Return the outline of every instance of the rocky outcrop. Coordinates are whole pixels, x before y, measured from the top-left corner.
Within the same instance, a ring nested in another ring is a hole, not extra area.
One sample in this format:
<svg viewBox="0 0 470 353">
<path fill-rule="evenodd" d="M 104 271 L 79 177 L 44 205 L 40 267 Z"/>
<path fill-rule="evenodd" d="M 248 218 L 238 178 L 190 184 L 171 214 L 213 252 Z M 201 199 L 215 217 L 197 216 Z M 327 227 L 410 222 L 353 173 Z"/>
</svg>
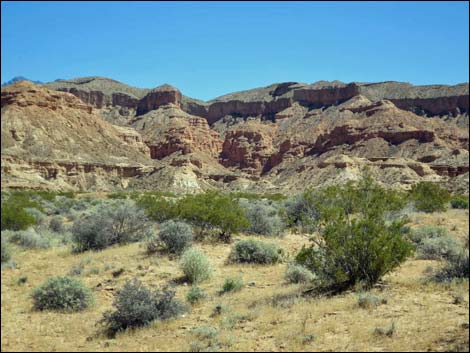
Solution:
<svg viewBox="0 0 470 353">
<path fill-rule="evenodd" d="M 174 87 L 169 85 L 165 84 L 154 89 L 149 92 L 138 102 L 137 109 L 137 115 L 141 115 L 153 110 L 157 109 L 163 105 L 172 104 L 178 107 L 181 107 L 182 95 L 180 91 Z"/>
<path fill-rule="evenodd" d="M 12 179 L 27 180 L 32 183 L 50 183 L 61 175 L 61 188 L 73 188 L 88 187 L 93 184 L 93 175 L 97 175 L 99 187 L 107 188 L 105 181 L 107 177 L 111 179 L 132 177 L 136 170 L 146 165 L 151 166 L 152 162 L 148 155 L 148 148 L 144 144 L 136 131 L 114 126 L 104 121 L 93 107 L 84 103 L 74 95 L 68 93 L 55 91 L 23 81 L 14 85 L 3 88 L 1 94 L 2 116 L 1 124 L 2 156 L 2 179 L 10 180 L 9 185 L 14 185 Z M 86 182 L 74 182 L 71 169 L 76 169 L 80 175 L 87 175 Z"/>
<path fill-rule="evenodd" d="M 133 127 L 142 134 L 144 142 L 149 146 L 151 159 L 162 159 L 176 152 L 183 154 L 187 154 L 198 151 L 205 153 L 213 158 L 217 158 L 222 148 L 222 141 L 217 133 L 210 128 L 205 118 L 190 115 L 184 112 L 174 104 L 165 105 L 142 116 L 137 117 L 133 123 Z"/>
<path fill-rule="evenodd" d="M 69 92 L 79 97 L 82 101 L 99 109 L 112 106 L 120 108 L 116 112 L 132 119 L 135 112 L 140 116 L 167 104 L 173 104 L 190 114 L 206 118 L 211 125 L 226 116 L 248 117 L 261 116 L 270 121 L 278 113 L 296 104 L 311 108 L 327 107 L 339 104 L 359 95 L 373 102 L 388 100 L 401 109 L 410 111 L 422 116 L 432 116 L 451 117 L 458 119 L 469 112 L 469 88 L 467 83 L 452 86 L 440 85 L 414 86 L 408 83 L 396 82 L 366 83 L 345 83 L 338 81 L 321 81 L 311 84 L 287 82 L 250 90 L 233 93 L 205 102 L 183 96 L 179 90 L 169 85 L 164 85 L 151 90 L 132 87 L 113 80 L 99 77 L 90 77 L 71 80 L 63 80 L 46 84 L 50 88 Z M 469 119 L 462 119 L 466 125 Z"/>
<path fill-rule="evenodd" d="M 274 151 L 273 144 L 273 137 L 275 130 L 275 126 L 252 122 L 240 125 L 228 131 L 225 136 L 225 140 L 223 144 L 220 160 L 221 164 L 227 167 L 235 167 L 249 174 L 255 175 L 259 175 L 263 172 L 266 163 L 270 158 Z"/>
</svg>

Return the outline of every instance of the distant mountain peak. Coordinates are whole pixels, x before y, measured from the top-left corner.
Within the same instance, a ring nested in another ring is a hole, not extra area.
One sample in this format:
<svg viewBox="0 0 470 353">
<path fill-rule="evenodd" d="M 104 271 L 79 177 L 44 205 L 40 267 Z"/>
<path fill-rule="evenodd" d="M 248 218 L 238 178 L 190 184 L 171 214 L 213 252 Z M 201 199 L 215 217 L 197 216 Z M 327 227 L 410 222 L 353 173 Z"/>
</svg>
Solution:
<svg viewBox="0 0 470 353">
<path fill-rule="evenodd" d="M 1 84 L 2 87 L 10 85 L 20 81 L 27 81 L 32 82 L 36 84 L 41 84 L 44 82 L 38 81 L 34 81 L 27 78 L 23 76 L 16 76 L 10 80 Z"/>
</svg>

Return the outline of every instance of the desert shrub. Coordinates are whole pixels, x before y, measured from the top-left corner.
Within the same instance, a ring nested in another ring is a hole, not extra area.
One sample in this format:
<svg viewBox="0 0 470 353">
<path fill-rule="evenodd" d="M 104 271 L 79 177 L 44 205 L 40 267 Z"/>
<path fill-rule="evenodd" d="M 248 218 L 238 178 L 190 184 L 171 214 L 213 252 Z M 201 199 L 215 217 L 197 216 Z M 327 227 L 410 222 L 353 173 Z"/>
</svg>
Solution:
<svg viewBox="0 0 470 353">
<path fill-rule="evenodd" d="M 11 248 L 2 234 L 1 239 L 1 263 L 8 262 L 11 258 L 12 253 Z"/>
<path fill-rule="evenodd" d="M 34 303 L 34 308 L 38 310 L 78 311 L 87 308 L 93 301 L 91 290 L 83 285 L 80 281 L 69 277 L 54 277 L 48 279 L 45 283 L 33 291 L 32 296 Z"/>
<path fill-rule="evenodd" d="M 420 227 L 411 231 L 410 236 L 410 237 L 413 242 L 413 243 L 418 244 L 422 243 L 424 240 L 429 239 L 433 239 L 445 237 L 448 237 L 448 233 L 446 228 L 442 227 L 430 226 L 423 226 L 425 227 Z"/>
<path fill-rule="evenodd" d="M 315 277 L 313 273 L 309 270 L 303 266 L 298 264 L 293 263 L 289 263 L 288 265 L 284 276 L 286 281 L 289 283 L 310 283 L 314 281 Z"/>
<path fill-rule="evenodd" d="M 28 208 L 33 208 L 42 209 L 38 202 L 31 200 L 26 194 L 18 193 L 13 193 L 7 197 L 1 199 L 1 230 L 24 230 L 31 226 L 36 224 L 36 218 L 24 209 Z"/>
<path fill-rule="evenodd" d="M 207 298 L 207 294 L 204 291 L 204 290 L 197 286 L 192 286 L 188 292 L 186 296 L 186 299 L 189 303 L 194 304 L 203 300 L 206 298 Z"/>
<path fill-rule="evenodd" d="M 358 300 L 358 305 L 360 308 L 367 309 L 371 310 L 374 309 L 381 304 L 386 304 L 387 300 L 367 292 L 361 292 L 363 293 L 359 293 Z"/>
<path fill-rule="evenodd" d="M 70 198 L 63 196 L 57 196 L 54 201 L 53 204 L 53 214 L 60 215 L 68 214 L 73 208 L 76 203 L 76 201 Z"/>
<path fill-rule="evenodd" d="M 180 266 L 186 278 L 192 283 L 199 283 L 204 281 L 208 279 L 212 276 L 213 270 L 212 264 L 207 256 L 200 250 L 196 248 L 190 248 L 183 253 L 180 263 Z"/>
<path fill-rule="evenodd" d="M 239 291 L 243 288 L 244 284 L 242 279 L 237 277 L 238 278 L 226 278 L 221 289 L 220 294 L 224 294 L 225 293 Z"/>
<path fill-rule="evenodd" d="M 446 210 L 446 205 L 450 198 L 450 194 L 447 190 L 442 188 L 438 185 L 434 183 L 430 182 L 420 182 L 417 184 L 413 185 L 410 194 L 410 198 L 414 203 L 417 210 L 429 213 Z"/>
<path fill-rule="evenodd" d="M 45 249 L 51 247 L 51 239 L 43 234 L 39 233 L 33 228 L 28 228 L 27 230 L 23 230 L 7 232 L 6 233 L 9 241 L 18 245 L 26 249 Z"/>
<path fill-rule="evenodd" d="M 467 279 L 470 277 L 470 273 L 469 254 L 468 249 L 463 249 L 447 259 L 445 264 L 443 268 L 437 272 L 434 276 L 434 280 L 441 282 L 449 282 L 455 279 Z"/>
<path fill-rule="evenodd" d="M 151 219 L 157 222 L 164 222 L 164 221 L 177 218 L 178 214 L 178 209 L 174 200 L 161 196 L 149 194 L 145 194 L 138 198 L 137 199 L 137 205 L 145 210 L 146 215 Z"/>
<path fill-rule="evenodd" d="M 96 211 L 82 217 L 75 221 L 72 227 L 72 233 L 74 245 L 74 251 L 79 252 L 90 250 L 100 250 L 115 244 L 123 244 L 138 241 L 142 239 L 148 235 L 150 231 L 150 226 L 143 211 L 136 207 L 135 203 L 131 200 L 119 200 L 109 205 L 104 204 L 99 206 Z"/>
<path fill-rule="evenodd" d="M 309 269 L 318 277 L 319 289 L 341 291 L 351 287 L 360 282 L 367 287 L 371 286 L 378 281 L 381 277 L 395 268 L 407 258 L 412 252 L 413 246 L 403 234 L 402 230 L 407 220 L 399 217 L 392 219 L 387 219 L 386 214 L 397 211 L 404 207 L 405 201 L 398 195 L 392 191 L 385 190 L 376 184 L 369 175 L 365 174 L 358 184 L 347 183 L 343 186 L 333 186 L 320 191 L 317 204 L 318 216 L 314 223 L 319 233 L 317 237 L 312 239 L 314 245 L 307 247 L 303 247 L 296 257 L 296 261 Z"/>
<path fill-rule="evenodd" d="M 272 203 L 261 200 L 250 200 L 242 199 L 238 201 L 244 210 L 247 221 L 248 219 L 249 225 L 244 230 L 249 233 L 270 236 L 278 236 L 282 234 L 284 229 L 284 225 L 277 208 L 272 205 Z"/>
<path fill-rule="evenodd" d="M 314 231 L 313 224 L 318 217 L 317 202 L 315 193 L 312 190 L 308 189 L 303 194 L 297 195 L 286 201 L 285 206 L 285 215 L 288 226 L 297 228 L 301 231 L 310 233 Z"/>
<path fill-rule="evenodd" d="M 64 231 L 63 218 L 64 217 L 59 216 L 56 216 L 52 217 L 49 223 L 49 227 L 53 232 L 60 233 Z"/>
<path fill-rule="evenodd" d="M 116 333 L 131 328 L 135 328 L 145 326 L 156 320 L 164 320 L 178 315 L 186 310 L 184 305 L 175 298 L 175 292 L 167 289 L 157 289 L 153 292 L 148 289 L 139 281 L 135 279 L 126 282 L 124 286 L 118 293 L 113 303 L 114 311 L 109 311 L 105 312 L 102 319 L 97 323 L 103 326 L 106 333 L 112 338 Z"/>
<path fill-rule="evenodd" d="M 272 264 L 281 261 L 283 252 L 276 244 L 263 242 L 258 240 L 250 239 L 239 241 L 235 243 L 229 256 L 229 262 L 247 263 Z"/>
<path fill-rule="evenodd" d="M 35 219 L 35 224 L 44 224 L 47 218 L 47 216 L 39 210 L 37 208 L 33 208 L 27 207 L 28 208 L 23 209 Z"/>
<path fill-rule="evenodd" d="M 456 240 L 449 236 L 442 236 L 444 237 L 431 238 L 425 239 L 417 245 L 417 254 L 419 259 L 437 260 L 449 258 L 457 254 L 460 250 L 460 246 Z"/>
<path fill-rule="evenodd" d="M 185 222 L 169 220 L 161 224 L 161 226 L 158 235 L 159 239 L 163 242 L 167 251 L 173 254 L 179 255 L 186 249 L 191 246 L 191 243 L 193 239 L 193 232 L 191 226 L 185 223 Z"/>
<path fill-rule="evenodd" d="M 451 207 L 455 209 L 469 209 L 469 200 L 468 196 L 458 195 L 460 196 L 453 196 L 450 201 Z"/>
<path fill-rule="evenodd" d="M 243 210 L 238 204 L 234 198 L 229 195 L 224 195 L 218 192 L 208 192 L 195 195 L 187 195 L 177 203 L 179 217 L 191 223 L 200 229 L 200 234 L 215 233 L 219 239 L 228 243 L 231 239 L 231 235 L 237 233 L 249 224 L 244 214 Z"/>
</svg>

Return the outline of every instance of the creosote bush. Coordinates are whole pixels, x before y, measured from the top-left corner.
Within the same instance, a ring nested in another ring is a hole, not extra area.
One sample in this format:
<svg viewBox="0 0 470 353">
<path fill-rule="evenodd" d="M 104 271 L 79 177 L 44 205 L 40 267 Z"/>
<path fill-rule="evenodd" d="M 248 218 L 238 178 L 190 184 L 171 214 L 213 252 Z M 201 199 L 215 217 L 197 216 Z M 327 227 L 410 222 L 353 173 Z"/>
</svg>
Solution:
<svg viewBox="0 0 470 353">
<path fill-rule="evenodd" d="M 410 198 L 414 203 L 417 210 L 422 211 L 428 213 L 439 211 L 445 211 L 447 202 L 449 202 L 450 198 L 450 194 L 447 190 L 442 188 L 438 185 L 434 183 L 430 182 L 420 182 L 417 184 L 413 185 L 410 194 Z"/>
<path fill-rule="evenodd" d="M 469 209 L 469 196 L 459 195 L 457 196 L 453 196 L 450 201 L 451 207 L 455 209 Z"/>
<path fill-rule="evenodd" d="M 158 236 L 160 240 L 165 246 L 166 250 L 170 253 L 179 255 L 185 250 L 190 247 L 193 239 L 193 231 L 190 225 L 186 223 L 181 221 L 176 221 L 170 220 L 161 224 Z"/>
<path fill-rule="evenodd" d="M 99 205 L 95 211 L 85 215 L 75 221 L 72 227 L 72 233 L 75 252 L 81 252 L 89 250 L 100 250 L 115 244 L 123 244 L 138 241 L 148 236 L 151 230 L 144 212 L 135 205 L 134 201 L 125 199 L 123 200 L 117 200 L 113 203 Z"/>
<path fill-rule="evenodd" d="M 332 186 L 320 191 L 313 199 L 316 200 L 316 218 L 310 221 L 318 231 L 318 237 L 312 238 L 313 246 L 303 247 L 296 257 L 296 262 L 306 267 L 318 277 L 319 289 L 336 292 L 342 291 L 352 287 L 359 282 L 369 287 L 376 283 L 381 277 L 394 269 L 404 261 L 413 252 L 413 247 L 403 234 L 402 230 L 408 219 L 398 216 L 406 201 L 397 192 L 385 190 L 376 184 L 367 173 L 357 185 L 350 183 L 343 186 Z M 391 217 L 395 212 L 396 216 Z"/>
<path fill-rule="evenodd" d="M 237 263 L 248 263 L 269 264 L 273 264 L 282 261 L 283 251 L 275 244 L 252 239 L 247 240 L 242 240 L 235 243 L 229 256 L 229 261 Z"/>
<path fill-rule="evenodd" d="M 109 311 L 105 312 L 102 319 L 97 323 L 103 327 L 105 332 L 108 336 L 113 337 L 119 332 L 131 328 L 135 328 L 145 326 L 156 320 L 165 320 L 176 316 L 187 310 L 184 304 L 175 299 L 175 292 L 167 289 L 158 289 L 153 292 L 146 287 L 138 280 L 134 279 L 125 283 L 124 287 L 119 291 L 113 303 L 114 311 Z"/>
<path fill-rule="evenodd" d="M 36 220 L 34 216 L 27 212 L 26 208 L 41 208 L 38 202 L 31 200 L 29 196 L 21 193 L 13 193 L 4 198 L 2 193 L 1 208 L 1 230 L 24 230 L 31 226 L 36 224 Z"/>
<path fill-rule="evenodd" d="M 177 203 L 178 210 L 178 216 L 199 228 L 199 235 L 204 236 L 208 234 L 215 237 L 219 240 L 230 243 L 232 234 L 236 234 L 249 224 L 245 216 L 243 210 L 233 197 L 229 195 L 225 195 L 219 192 L 209 192 L 193 195 L 187 195 Z"/>
<path fill-rule="evenodd" d="M 213 268 L 211 263 L 208 257 L 200 250 L 196 248 L 188 248 L 183 254 L 180 262 L 180 266 L 185 276 L 191 283 L 196 284 L 204 281 L 208 279 L 212 276 L 213 272 Z"/>
<path fill-rule="evenodd" d="M 79 281 L 73 278 L 67 277 L 54 277 L 48 279 L 45 283 L 33 291 L 32 296 L 34 303 L 34 309 L 39 310 L 77 311 L 83 310 L 93 303 L 93 297 L 90 289 L 86 287 Z"/>
</svg>

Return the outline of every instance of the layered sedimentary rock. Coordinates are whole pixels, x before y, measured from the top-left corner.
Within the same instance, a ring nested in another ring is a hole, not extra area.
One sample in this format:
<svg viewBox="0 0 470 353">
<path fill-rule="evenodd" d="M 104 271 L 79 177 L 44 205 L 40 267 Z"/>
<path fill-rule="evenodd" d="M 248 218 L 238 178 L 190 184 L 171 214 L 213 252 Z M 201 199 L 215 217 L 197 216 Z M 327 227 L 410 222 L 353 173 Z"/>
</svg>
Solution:
<svg viewBox="0 0 470 353">
<path fill-rule="evenodd" d="M 120 188 L 159 189 L 194 192 L 212 188 L 291 192 L 310 186 L 318 187 L 358 178 L 364 167 L 368 167 L 377 181 L 391 187 L 407 187 L 421 180 L 437 182 L 457 190 L 468 188 L 469 139 L 468 134 L 468 84 L 449 86 L 414 86 L 405 83 L 387 82 L 372 84 L 321 81 L 310 85 L 290 82 L 229 94 L 208 102 L 199 101 L 185 96 L 176 88 L 165 84 L 152 90 L 134 88 L 105 78 L 83 78 L 40 86 L 22 83 L 2 89 L 2 163 L 2 176 L 11 187 L 60 185 L 64 187 L 105 189 Z M 56 92 L 48 87 L 73 93 Z"/>
<path fill-rule="evenodd" d="M 61 179 L 64 186 L 70 181 L 69 188 L 78 187 L 82 188 L 93 187 L 92 175 L 102 174 L 105 181 L 107 172 L 116 177 L 131 177 L 132 171 L 154 163 L 148 156 L 148 147 L 143 144 L 137 132 L 113 126 L 102 119 L 92 106 L 86 104 L 72 94 L 54 91 L 24 81 L 2 89 L 1 96 L 2 115 L 1 131 L 2 175 L 2 186 L 7 180 L 9 175 L 15 174 L 17 178 L 40 184 L 53 184 L 54 180 Z M 83 174 L 89 174 L 88 183 L 76 183 L 71 178 L 69 165 Z M 106 183 L 102 182 L 99 187 L 103 188 Z M 17 173 L 23 169 L 23 175 Z M 49 167 L 55 164 L 59 167 Z"/>
<path fill-rule="evenodd" d="M 144 141 L 150 148 L 150 154 L 152 159 L 162 159 L 176 152 L 183 154 L 187 154 L 198 151 L 206 154 L 216 159 L 220 153 L 222 145 L 222 141 L 217 133 L 210 129 L 206 119 L 188 114 L 181 110 L 177 105 L 172 104 L 168 104 L 139 117 L 134 120 L 132 125 L 142 136 Z"/>
</svg>

